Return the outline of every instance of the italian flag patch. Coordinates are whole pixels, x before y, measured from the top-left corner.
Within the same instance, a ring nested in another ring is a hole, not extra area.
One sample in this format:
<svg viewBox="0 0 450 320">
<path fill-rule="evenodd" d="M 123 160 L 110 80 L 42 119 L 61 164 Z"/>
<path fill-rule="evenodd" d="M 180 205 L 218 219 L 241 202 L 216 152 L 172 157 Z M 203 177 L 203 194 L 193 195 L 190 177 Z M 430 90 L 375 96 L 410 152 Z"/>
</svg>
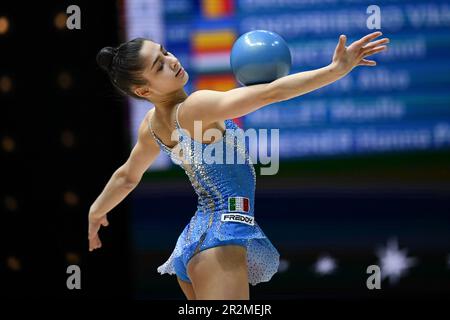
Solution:
<svg viewBox="0 0 450 320">
<path fill-rule="evenodd" d="M 245 197 L 228 197 L 228 211 L 231 212 L 249 212 L 249 199 Z"/>
</svg>

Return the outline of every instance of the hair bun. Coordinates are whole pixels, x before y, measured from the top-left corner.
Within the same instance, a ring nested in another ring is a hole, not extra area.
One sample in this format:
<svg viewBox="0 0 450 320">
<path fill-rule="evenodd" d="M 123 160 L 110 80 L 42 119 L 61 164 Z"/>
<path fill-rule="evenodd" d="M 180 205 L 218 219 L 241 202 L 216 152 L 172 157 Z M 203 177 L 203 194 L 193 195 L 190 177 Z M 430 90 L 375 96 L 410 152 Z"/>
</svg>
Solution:
<svg viewBox="0 0 450 320">
<path fill-rule="evenodd" d="M 105 47 L 97 54 L 96 58 L 98 65 L 103 69 L 108 72 L 110 72 L 114 56 L 115 56 L 115 49 L 112 47 Z"/>
</svg>

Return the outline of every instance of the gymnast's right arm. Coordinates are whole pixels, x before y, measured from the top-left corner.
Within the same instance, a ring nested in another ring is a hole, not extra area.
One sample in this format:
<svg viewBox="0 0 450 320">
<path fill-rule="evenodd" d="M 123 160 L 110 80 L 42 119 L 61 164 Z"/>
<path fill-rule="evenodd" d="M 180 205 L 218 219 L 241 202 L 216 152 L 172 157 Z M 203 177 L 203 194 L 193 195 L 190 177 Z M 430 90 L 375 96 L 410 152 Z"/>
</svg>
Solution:
<svg viewBox="0 0 450 320">
<path fill-rule="evenodd" d="M 107 226 L 108 222 L 106 218 L 106 214 L 122 201 L 139 183 L 144 173 L 157 157 L 160 152 L 160 148 L 155 141 L 150 135 L 144 121 L 143 121 L 139 129 L 138 140 L 131 153 L 127 161 L 114 172 L 104 189 L 91 206 L 89 212 L 89 250 L 91 251 L 101 247 L 101 242 L 99 238 L 98 233 L 100 226 Z"/>
</svg>

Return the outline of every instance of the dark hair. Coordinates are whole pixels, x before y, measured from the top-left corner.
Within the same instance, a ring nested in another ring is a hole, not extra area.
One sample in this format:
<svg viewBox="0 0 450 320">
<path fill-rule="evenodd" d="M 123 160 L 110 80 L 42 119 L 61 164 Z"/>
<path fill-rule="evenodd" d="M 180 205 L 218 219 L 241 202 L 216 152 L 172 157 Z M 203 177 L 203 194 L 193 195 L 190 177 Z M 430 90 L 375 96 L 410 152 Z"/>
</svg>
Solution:
<svg viewBox="0 0 450 320">
<path fill-rule="evenodd" d="M 149 40 L 144 38 L 137 38 L 121 44 L 117 48 L 109 47 L 105 47 L 99 51 L 96 57 L 97 62 L 100 67 L 107 72 L 113 85 L 123 94 L 129 95 L 137 98 L 141 98 L 134 93 L 131 89 L 133 85 L 145 85 L 148 81 L 142 77 L 142 72 L 145 66 L 142 58 L 140 55 L 140 51 L 143 45 L 144 41 Z"/>
</svg>

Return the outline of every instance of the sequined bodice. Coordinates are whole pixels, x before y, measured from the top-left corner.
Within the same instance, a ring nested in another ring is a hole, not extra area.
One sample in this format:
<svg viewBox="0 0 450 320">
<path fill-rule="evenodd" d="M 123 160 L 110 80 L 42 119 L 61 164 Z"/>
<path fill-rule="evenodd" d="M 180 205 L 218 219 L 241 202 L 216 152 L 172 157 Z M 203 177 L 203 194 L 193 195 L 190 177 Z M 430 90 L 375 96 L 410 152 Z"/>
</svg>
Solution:
<svg viewBox="0 0 450 320">
<path fill-rule="evenodd" d="M 205 212 L 225 212 L 229 209 L 227 199 L 231 197 L 245 197 L 249 199 L 250 205 L 248 214 L 253 215 L 255 185 L 256 181 L 255 172 L 245 143 L 239 143 L 236 133 L 242 130 L 231 120 L 225 120 L 225 131 L 222 139 L 210 144 L 201 143 L 190 137 L 188 133 L 179 126 L 178 115 L 179 103 L 177 107 L 175 125 L 178 132 L 178 144 L 172 149 L 168 147 L 156 136 L 151 127 L 149 119 L 148 123 L 150 131 L 162 150 L 169 155 L 176 164 L 183 168 L 198 196 L 198 210 Z"/>
</svg>

